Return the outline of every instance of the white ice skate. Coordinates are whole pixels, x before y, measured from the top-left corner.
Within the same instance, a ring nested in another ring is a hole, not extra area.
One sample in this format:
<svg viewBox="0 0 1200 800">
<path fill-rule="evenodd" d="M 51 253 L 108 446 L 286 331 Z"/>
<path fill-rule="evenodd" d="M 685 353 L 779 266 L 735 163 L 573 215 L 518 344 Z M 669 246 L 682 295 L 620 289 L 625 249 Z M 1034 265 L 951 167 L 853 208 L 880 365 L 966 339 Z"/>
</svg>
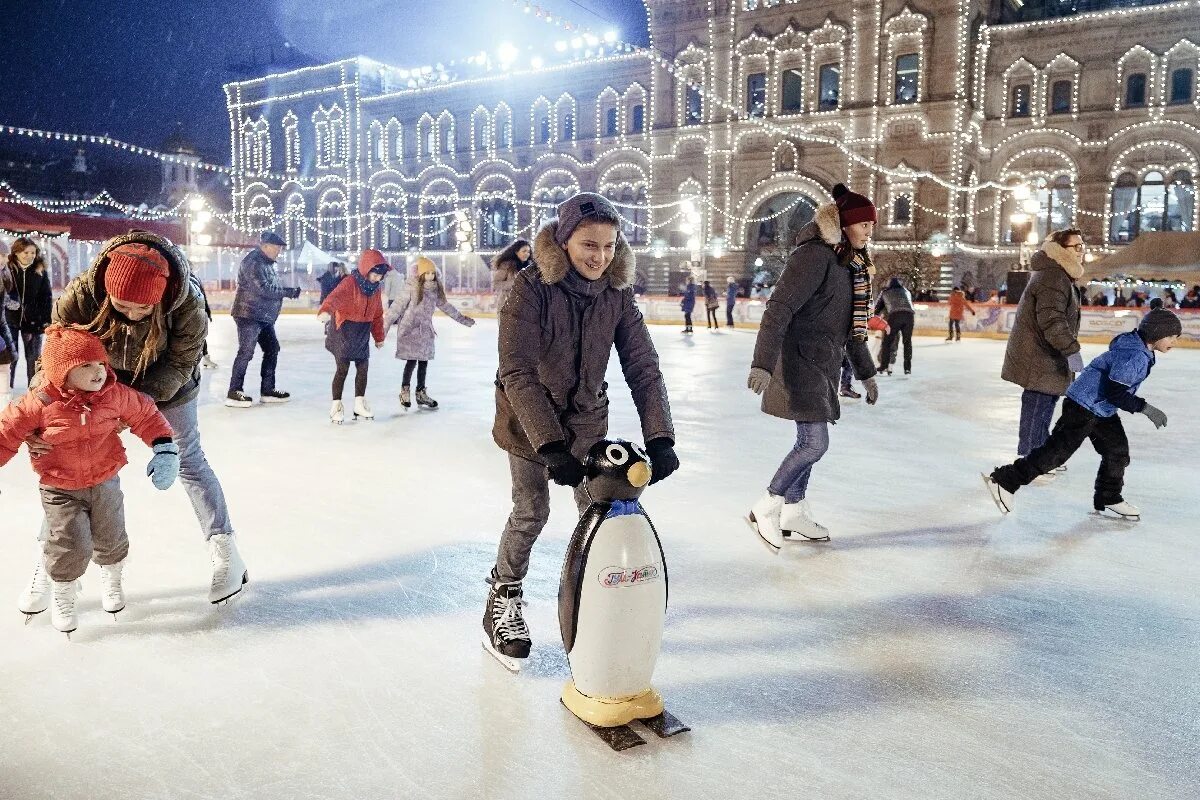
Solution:
<svg viewBox="0 0 1200 800">
<path fill-rule="evenodd" d="M 345 416 L 343 404 L 341 400 L 333 400 L 330 412 L 330 419 L 333 424 L 339 425 L 343 424 Z"/>
<path fill-rule="evenodd" d="M 1045 473 L 1034 478 L 1031 485 L 1048 485 L 1054 483 L 1057 479 L 1060 473 L 1052 470 L 1051 472 Z"/>
<path fill-rule="evenodd" d="M 248 574 L 244 563 L 237 549 L 233 534 L 215 534 L 209 540 L 209 547 L 213 568 L 212 581 L 209 594 L 209 600 L 213 605 L 224 603 L 239 593 L 248 581 Z"/>
<path fill-rule="evenodd" d="M 783 545 L 783 534 L 780 524 L 780 517 L 784 503 L 783 497 L 774 495 L 768 491 L 753 505 L 750 513 L 746 519 L 747 523 L 756 534 L 767 549 L 774 555 L 778 555 Z"/>
<path fill-rule="evenodd" d="M 54 581 L 53 586 L 53 602 L 51 606 L 51 622 L 57 630 L 68 635 L 77 629 L 76 601 L 78 588 L 76 581 L 62 582 Z"/>
<path fill-rule="evenodd" d="M 808 541 L 820 542 L 829 541 L 830 537 L 827 528 L 813 520 L 807 497 L 796 504 L 784 502 L 780 516 L 780 526 L 785 537 L 790 534 L 794 534 Z"/>
<path fill-rule="evenodd" d="M 45 611 L 50 605 L 52 589 L 49 575 L 45 567 L 43 551 L 40 543 L 37 548 L 34 572 L 29 584 L 20 595 L 18 602 L 18 607 L 21 612 L 26 615 L 26 625 L 31 621 L 32 617 Z"/>
<path fill-rule="evenodd" d="M 126 602 L 122 584 L 122 576 L 124 561 L 111 565 L 101 565 L 100 569 L 101 575 L 101 596 L 103 609 L 114 616 L 125 608 Z"/>
<path fill-rule="evenodd" d="M 1101 509 L 1097 509 L 1093 512 L 1098 516 L 1109 519 L 1117 519 L 1132 522 L 1140 522 L 1140 509 L 1134 505 L 1126 501 L 1108 505 Z"/>
<path fill-rule="evenodd" d="M 366 420 L 374 420 L 374 415 L 372 410 L 364 397 L 359 396 L 355 398 L 353 414 L 355 420 L 361 419 Z"/>
<path fill-rule="evenodd" d="M 1014 506 L 1014 495 L 1007 491 L 993 480 L 990 474 L 984 473 L 980 473 L 995 503 L 1002 513 L 1006 514 L 1010 512 Z"/>
<path fill-rule="evenodd" d="M 201 366 L 205 369 L 216 369 L 218 365 L 206 352 L 202 357 Z"/>
</svg>

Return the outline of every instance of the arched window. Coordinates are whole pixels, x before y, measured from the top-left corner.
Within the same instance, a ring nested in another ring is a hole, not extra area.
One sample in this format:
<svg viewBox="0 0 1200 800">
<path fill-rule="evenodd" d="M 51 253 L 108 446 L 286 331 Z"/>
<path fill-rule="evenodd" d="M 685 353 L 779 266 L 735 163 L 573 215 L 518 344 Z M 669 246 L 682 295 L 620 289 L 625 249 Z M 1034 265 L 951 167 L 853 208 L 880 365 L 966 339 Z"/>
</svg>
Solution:
<svg viewBox="0 0 1200 800">
<path fill-rule="evenodd" d="M 502 103 L 495 110 L 493 117 L 493 134 L 496 148 L 503 151 L 511 150 L 513 143 L 512 112 L 506 104 Z"/>
<path fill-rule="evenodd" d="M 1072 112 L 1072 92 L 1073 88 L 1072 81 L 1068 80 L 1059 80 L 1052 83 L 1051 95 L 1050 114 L 1067 114 Z"/>
<path fill-rule="evenodd" d="M 295 172 L 300 164 L 300 146 L 297 117 L 290 110 L 285 116 L 283 120 L 284 145 L 285 149 L 285 169 L 289 172 Z"/>
<path fill-rule="evenodd" d="M 285 203 L 285 220 L 286 232 L 285 237 L 290 248 L 299 250 L 306 238 L 307 231 L 305 223 L 305 203 L 301 194 L 290 194 Z"/>
<path fill-rule="evenodd" d="M 1184 104 L 1192 102 L 1193 94 L 1194 72 L 1189 68 L 1180 68 L 1171 72 L 1169 104 Z"/>
<path fill-rule="evenodd" d="M 1147 101 L 1147 77 L 1145 73 L 1137 72 L 1127 76 L 1126 80 L 1125 95 L 1125 108 L 1131 108 L 1145 107 Z"/>
<path fill-rule="evenodd" d="M 912 219 L 912 205 L 910 196 L 907 194 L 903 194 L 896 197 L 893 202 L 892 215 L 892 225 L 907 225 L 911 223 Z"/>
<path fill-rule="evenodd" d="M 509 200 L 502 198 L 495 198 L 480 202 L 479 244 L 482 249 L 500 249 L 513 240 L 517 222 L 515 205 Z"/>
<path fill-rule="evenodd" d="M 1129 242 L 1143 231 L 1192 231 L 1194 215 L 1194 187 L 1191 172 L 1179 169 L 1167 180 L 1161 171 L 1148 171 L 1138 183 L 1130 172 L 1122 174 L 1114 185 L 1112 201 L 1113 217 L 1110 230 L 1110 240 L 1115 243 Z"/>
<path fill-rule="evenodd" d="M 1031 89 L 1030 84 L 1018 84 L 1012 88 L 1010 96 L 1010 103 L 1009 116 L 1013 118 L 1029 117 L 1031 112 L 1031 105 L 1030 101 L 1031 93 Z"/>
</svg>

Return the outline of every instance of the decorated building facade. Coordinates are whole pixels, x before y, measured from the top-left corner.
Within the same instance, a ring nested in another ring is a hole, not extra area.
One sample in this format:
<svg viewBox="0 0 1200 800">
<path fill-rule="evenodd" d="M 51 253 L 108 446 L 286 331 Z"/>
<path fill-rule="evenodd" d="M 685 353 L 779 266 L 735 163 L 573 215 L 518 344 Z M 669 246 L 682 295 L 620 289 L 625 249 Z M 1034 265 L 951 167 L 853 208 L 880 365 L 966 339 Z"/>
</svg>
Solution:
<svg viewBox="0 0 1200 800">
<path fill-rule="evenodd" d="M 1200 148 L 1200 104 L 1195 85 L 1200 49 L 1200 1 L 1136 4 L 1098 0 L 995 0 L 788 2 L 784 0 L 646 0 L 651 45 L 645 49 L 549 26 L 544 40 L 497 63 L 486 53 L 447 66 L 401 69 L 360 58 L 227 84 L 236 218 L 247 229 L 275 228 L 296 245 L 306 239 L 333 253 L 373 247 L 390 252 L 494 252 L 515 236 L 530 237 L 555 202 L 580 189 L 598 191 L 618 202 L 627 236 L 639 252 L 640 280 L 652 291 L 666 291 L 684 263 L 718 280 L 778 269 L 797 230 L 840 180 L 874 196 L 881 212 L 876 246 L 881 253 L 931 252 L 945 282 L 966 276 L 982 285 L 996 285 L 1021 254 L 1020 241 L 1060 227 L 1079 226 L 1097 249 L 1118 248 L 1146 230 L 1196 230 L 1193 188 Z M 1013 220 L 1027 212 L 1024 230 Z"/>
</svg>

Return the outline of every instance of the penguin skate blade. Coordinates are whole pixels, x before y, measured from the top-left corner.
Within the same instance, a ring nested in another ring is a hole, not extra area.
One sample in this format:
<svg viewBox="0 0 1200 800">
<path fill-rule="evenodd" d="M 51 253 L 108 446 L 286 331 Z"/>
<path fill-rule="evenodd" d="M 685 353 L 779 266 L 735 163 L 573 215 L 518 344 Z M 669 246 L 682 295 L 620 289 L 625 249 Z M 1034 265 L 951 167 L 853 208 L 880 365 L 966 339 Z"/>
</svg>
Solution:
<svg viewBox="0 0 1200 800">
<path fill-rule="evenodd" d="M 758 525 L 752 513 L 743 518 L 746 523 L 754 532 L 766 549 L 773 555 L 779 555 L 781 548 L 778 548 L 761 535 L 759 531 Z"/>
<path fill-rule="evenodd" d="M 1092 514 L 1097 517 L 1108 520 L 1118 521 L 1132 523 L 1140 522 L 1140 515 L 1132 515 L 1128 516 L 1119 514 L 1107 509 L 1102 510 L 1093 510 Z"/>
<path fill-rule="evenodd" d="M 664 709 L 662 713 L 653 717 L 638 720 L 660 738 L 667 738 L 692 730 Z"/>
<path fill-rule="evenodd" d="M 520 673 L 524 659 L 519 659 L 504 655 L 496 650 L 485 636 L 481 642 L 483 649 L 496 659 L 507 671 L 514 675 Z"/>
<path fill-rule="evenodd" d="M 620 752 L 647 743 L 640 735 L 628 725 L 621 725 L 613 727 L 602 727 L 580 720 L 588 728 L 607 744 L 614 751 Z"/>
</svg>

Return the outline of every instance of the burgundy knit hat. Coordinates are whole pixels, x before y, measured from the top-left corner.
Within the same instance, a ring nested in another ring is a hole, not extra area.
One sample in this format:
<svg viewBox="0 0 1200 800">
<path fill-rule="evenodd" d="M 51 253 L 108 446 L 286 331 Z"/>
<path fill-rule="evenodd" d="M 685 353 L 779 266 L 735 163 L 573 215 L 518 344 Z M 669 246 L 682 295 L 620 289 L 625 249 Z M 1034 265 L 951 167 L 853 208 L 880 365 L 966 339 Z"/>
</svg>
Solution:
<svg viewBox="0 0 1200 800">
<path fill-rule="evenodd" d="M 44 348 L 41 355 L 41 365 L 48 381 L 57 389 L 64 389 L 69 371 L 82 364 L 97 361 L 109 363 L 108 355 L 104 346 L 98 337 L 86 331 L 60 325 L 52 325 L 46 329 Z"/>
<path fill-rule="evenodd" d="M 862 222 L 877 222 L 877 211 L 871 200 L 864 196 L 851 191 L 843 184 L 839 183 L 833 187 L 832 194 L 839 211 L 840 226 L 844 228 Z"/>
<path fill-rule="evenodd" d="M 108 265 L 105 273 L 104 286 L 109 296 L 124 302 L 140 305 L 154 305 L 160 302 L 165 291 L 170 270 L 167 260 L 161 252 L 150 246 L 138 243 L 127 243 L 113 249 L 108 256 Z"/>
</svg>

